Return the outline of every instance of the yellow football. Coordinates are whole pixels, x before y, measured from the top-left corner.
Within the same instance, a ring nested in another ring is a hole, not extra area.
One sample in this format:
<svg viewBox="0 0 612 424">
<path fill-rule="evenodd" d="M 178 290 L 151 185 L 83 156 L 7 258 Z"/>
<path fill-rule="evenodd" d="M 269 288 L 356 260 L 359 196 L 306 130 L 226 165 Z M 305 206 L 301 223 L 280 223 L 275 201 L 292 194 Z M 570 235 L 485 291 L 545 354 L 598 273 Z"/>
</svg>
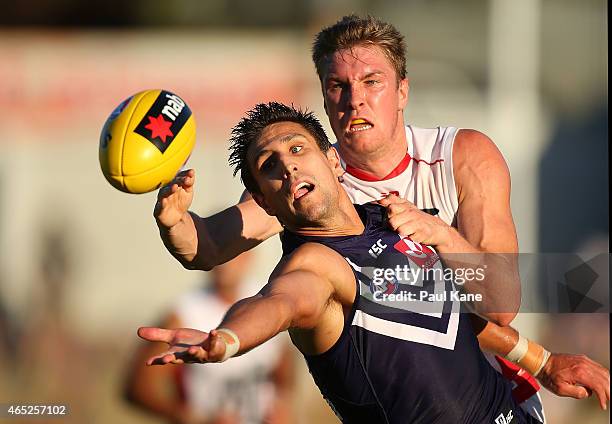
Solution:
<svg viewBox="0 0 612 424">
<path fill-rule="evenodd" d="M 99 160 L 102 171 L 107 180 L 116 188 L 126 193 L 146 193 L 157 189 L 171 181 L 188 159 L 195 144 L 195 122 L 191 111 L 185 102 L 177 95 L 164 90 L 154 89 L 140 92 L 124 100 L 111 114 L 102 129 L 99 148 Z"/>
</svg>

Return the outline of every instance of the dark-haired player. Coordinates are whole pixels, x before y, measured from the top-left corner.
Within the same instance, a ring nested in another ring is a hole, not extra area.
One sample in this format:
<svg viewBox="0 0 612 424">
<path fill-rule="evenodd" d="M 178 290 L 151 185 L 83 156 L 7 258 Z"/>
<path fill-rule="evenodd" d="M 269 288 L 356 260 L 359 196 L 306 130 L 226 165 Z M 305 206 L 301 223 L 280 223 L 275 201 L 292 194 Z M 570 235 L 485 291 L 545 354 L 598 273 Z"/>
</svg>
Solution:
<svg viewBox="0 0 612 424">
<path fill-rule="evenodd" d="M 425 268 L 440 268 L 444 247 L 439 252 L 397 234 L 383 220 L 385 208 L 374 203 L 355 208 L 338 180 L 344 172 L 337 155 L 314 116 L 277 103 L 256 106 L 234 129 L 231 160 L 240 172 L 245 185 L 259 205 L 271 216 L 276 216 L 285 228 L 283 236 L 283 257 L 273 272 L 268 283 L 257 295 L 234 304 L 218 328 L 208 333 L 187 329 L 172 330 L 141 328 L 138 334 L 149 341 L 164 341 L 172 345 L 169 351 L 150 359 L 148 363 L 220 362 L 258 346 L 282 331 L 289 330 L 292 341 L 304 356 L 315 382 L 340 419 L 346 423 L 487 423 L 502 422 L 527 423 L 536 421 L 521 410 L 512 398 L 510 382 L 492 369 L 481 352 L 468 315 L 460 312 L 462 305 L 451 296 L 439 301 L 378 302 L 371 296 L 377 289 L 371 270 L 406 266 L 415 270 L 423 266 L 398 245 L 404 242 L 416 244 L 427 257 Z M 452 282 L 423 279 L 398 286 L 404 292 L 453 293 L 455 289 Z M 513 287 L 504 287 L 497 291 L 486 291 L 488 296 L 501 296 L 506 302 Z M 482 312 L 489 318 L 498 321 L 512 319 L 504 314 Z M 386 246 L 375 258 L 368 251 L 375 244 Z M 473 290 L 468 281 L 464 286 L 466 293 Z"/>
</svg>

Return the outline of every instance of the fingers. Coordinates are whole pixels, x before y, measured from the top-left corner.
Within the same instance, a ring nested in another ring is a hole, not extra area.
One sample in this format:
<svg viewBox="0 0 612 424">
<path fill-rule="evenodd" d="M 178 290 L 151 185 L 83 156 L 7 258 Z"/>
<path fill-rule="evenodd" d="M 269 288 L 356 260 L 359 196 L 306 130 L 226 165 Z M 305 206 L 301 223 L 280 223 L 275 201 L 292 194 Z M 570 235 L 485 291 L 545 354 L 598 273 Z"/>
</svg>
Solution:
<svg viewBox="0 0 612 424">
<path fill-rule="evenodd" d="M 175 184 L 186 190 L 191 190 L 195 182 L 195 172 L 193 169 L 189 169 L 178 174 L 175 178 Z"/>
<path fill-rule="evenodd" d="M 563 383 L 558 384 L 557 391 L 558 396 L 565 396 L 572 397 L 576 399 L 581 399 L 588 398 L 589 394 L 586 388 L 581 386 L 578 386 L 563 382 Z"/>
<path fill-rule="evenodd" d="M 206 358 L 207 362 L 218 362 L 222 360 L 225 353 L 226 348 L 226 344 L 222 337 L 218 334 L 217 330 L 211 330 L 207 339 L 203 342 L 201 347 L 202 351 Z M 192 353 L 196 354 L 195 349 Z"/>
<path fill-rule="evenodd" d="M 142 327 L 138 329 L 138 335 L 147 341 L 168 343 L 171 347 L 166 352 L 150 358 L 146 362 L 147 365 L 159 365 L 174 364 L 211 362 L 205 344 L 209 338 L 207 333 L 192 329 L 187 328 L 175 329 L 172 330 L 154 327 Z M 222 357 L 225 351 L 220 352 Z"/>
<path fill-rule="evenodd" d="M 172 330 L 160 328 L 152 327 L 140 327 L 137 332 L 138 336 L 148 341 L 155 342 L 164 342 L 169 344 L 174 340 L 176 330 Z"/>
<path fill-rule="evenodd" d="M 597 396 L 602 409 L 607 409 L 607 402 L 610 396 L 609 394 L 610 388 L 609 371 L 598 363 L 583 355 L 578 355 L 578 363 L 575 367 L 574 374 L 575 383 L 582 386 L 588 390 L 595 392 Z"/>
<path fill-rule="evenodd" d="M 222 360 L 225 354 L 226 350 L 226 344 L 222 337 L 218 333 L 215 329 L 211 331 L 210 346 L 208 352 L 209 360 L 220 361 Z"/>
<path fill-rule="evenodd" d="M 602 374 L 601 370 L 597 370 L 596 375 L 593 376 L 592 383 L 587 387 L 595 393 L 599 401 L 600 406 L 603 410 L 607 410 L 607 403 L 610 398 L 609 373 L 607 377 Z"/>
<path fill-rule="evenodd" d="M 583 357 L 582 362 L 577 368 L 575 375 L 575 379 L 576 383 L 583 386 L 588 390 L 595 392 L 599 400 L 600 406 L 603 410 L 607 410 L 607 403 L 610 398 L 610 386 L 609 371 L 599 364 L 587 357 Z"/>
<path fill-rule="evenodd" d="M 201 363 L 210 362 L 208 354 L 201 346 L 190 346 L 187 350 L 175 351 L 169 351 L 153 357 L 149 358 L 146 363 L 148 366 L 155 365 L 177 364 L 192 363 Z"/>
<path fill-rule="evenodd" d="M 409 237 L 413 241 L 419 243 L 425 242 L 429 237 L 429 228 L 421 223 L 415 217 L 404 214 L 406 215 L 399 215 L 389 218 L 388 221 L 389 226 L 392 230 L 405 237 Z"/>
<path fill-rule="evenodd" d="M 187 191 L 191 191 L 195 182 L 195 170 L 189 169 L 178 173 L 173 180 L 161 188 L 158 193 L 158 199 L 161 199 L 170 195 L 177 192 L 179 188 L 181 188 Z"/>
<path fill-rule="evenodd" d="M 176 354 L 168 353 L 167 354 L 163 354 L 155 357 L 150 358 L 146 363 L 148 366 L 157 365 L 165 365 L 170 363 L 174 364 L 178 364 L 185 363 L 174 355 Z"/>
<path fill-rule="evenodd" d="M 393 193 L 392 193 L 378 201 L 379 204 L 386 207 L 393 204 L 406 204 L 414 206 L 412 203 L 405 199 L 400 197 L 397 195 Z"/>
<path fill-rule="evenodd" d="M 602 410 L 606 410 L 607 408 L 607 403 L 609 400 L 609 388 L 607 394 L 606 391 L 603 387 L 598 387 L 593 389 L 597 396 Z"/>
<path fill-rule="evenodd" d="M 393 203 L 386 206 L 387 210 L 387 215 L 390 217 L 403 214 L 419 211 L 420 210 L 410 203 Z"/>
<path fill-rule="evenodd" d="M 387 207 L 387 219 L 390 226 L 395 230 L 399 227 L 416 218 L 413 212 L 416 209 L 409 206 L 411 205 L 397 204 L 392 204 Z"/>
<path fill-rule="evenodd" d="M 418 222 L 418 214 L 419 210 L 415 205 L 400 197 L 394 194 L 391 194 L 386 197 L 378 201 L 378 203 L 387 208 L 387 220 L 390 228 L 396 232 L 403 236 L 408 236 L 415 241 L 419 242 L 423 240 L 416 240 L 415 237 L 419 227 Z"/>
<path fill-rule="evenodd" d="M 178 182 L 178 180 L 181 180 L 190 181 L 190 183 L 193 183 L 195 179 L 195 170 L 193 169 L 189 169 L 182 171 L 177 174 L 174 179 L 174 182 Z"/>
</svg>

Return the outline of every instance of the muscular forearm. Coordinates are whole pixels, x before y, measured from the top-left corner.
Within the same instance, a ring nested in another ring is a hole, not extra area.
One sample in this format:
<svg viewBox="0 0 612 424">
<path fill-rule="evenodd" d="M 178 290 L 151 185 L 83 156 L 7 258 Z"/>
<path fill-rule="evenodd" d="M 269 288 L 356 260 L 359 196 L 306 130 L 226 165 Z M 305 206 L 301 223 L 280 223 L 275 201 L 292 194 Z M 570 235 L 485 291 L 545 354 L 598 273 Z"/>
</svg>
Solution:
<svg viewBox="0 0 612 424">
<path fill-rule="evenodd" d="M 171 227 L 166 227 L 156 220 L 161 238 L 168 251 L 187 269 L 195 269 L 195 265 L 193 261 L 196 256 L 198 248 L 198 235 L 195 224 L 195 220 L 202 219 L 196 215 L 186 212 L 178 223 Z"/>
<path fill-rule="evenodd" d="M 472 315 L 472 323 L 474 328 L 477 333 L 479 342 L 481 349 L 485 350 L 498 355 L 520 366 L 536 377 L 542 377 L 547 378 L 547 370 L 541 373 L 544 367 L 549 362 L 550 354 L 545 348 L 537 343 L 522 337 L 516 330 L 509 326 L 501 327 L 489 322 L 485 322 L 479 317 Z"/>
<path fill-rule="evenodd" d="M 167 228 L 158 223 L 161 237 L 168 251 L 187 269 L 209 270 L 232 259 L 242 253 L 253 248 L 266 239 L 280 231 L 280 226 L 276 220 L 266 215 L 265 212 L 257 210 L 258 206 L 251 201 L 233 206 L 209 217 L 203 218 L 192 212 L 185 213 L 180 222 L 171 228 Z"/>
<path fill-rule="evenodd" d="M 240 348 L 237 354 L 242 354 L 265 342 L 281 332 L 287 330 L 290 326 L 293 319 L 294 309 L 291 304 L 287 299 L 281 296 L 264 296 L 259 294 L 250 298 L 244 299 L 233 305 L 227 313 L 218 328 L 226 328 L 231 330 L 237 335 L 240 342 Z"/>
<path fill-rule="evenodd" d="M 519 333 L 513 328 L 509 326 L 502 327 L 481 318 L 475 315 L 471 315 L 472 324 L 477 334 L 478 341 L 481 349 L 501 356 L 507 355 L 515 346 L 519 338 Z"/>
<path fill-rule="evenodd" d="M 475 247 L 459 234 L 457 230 L 449 226 L 446 242 L 435 246 L 446 268 L 452 269 L 455 282 L 464 293 L 475 295 L 477 300 L 471 303 L 472 310 L 498 325 L 505 326 L 511 322 L 520 306 L 520 280 L 515 254 L 507 254 L 489 253 Z"/>
</svg>

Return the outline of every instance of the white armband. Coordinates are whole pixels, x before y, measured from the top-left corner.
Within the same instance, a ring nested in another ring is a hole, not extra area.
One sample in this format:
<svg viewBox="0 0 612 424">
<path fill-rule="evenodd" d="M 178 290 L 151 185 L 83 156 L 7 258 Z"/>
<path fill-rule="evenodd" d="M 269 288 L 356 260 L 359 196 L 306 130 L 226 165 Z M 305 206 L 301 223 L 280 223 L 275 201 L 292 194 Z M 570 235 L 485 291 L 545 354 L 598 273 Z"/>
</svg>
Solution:
<svg viewBox="0 0 612 424">
<path fill-rule="evenodd" d="M 510 362 L 517 363 L 523 359 L 526 354 L 528 350 L 528 340 L 524 337 L 519 335 L 519 339 L 517 343 L 512 350 L 505 355 L 505 359 L 509 360 Z"/>
<path fill-rule="evenodd" d="M 530 373 L 535 377 L 537 377 L 552 354 L 541 346 L 519 335 L 519 340 L 512 350 L 505 355 L 506 359 L 520 366 Z"/>
<path fill-rule="evenodd" d="M 235 332 L 229 329 L 225 328 L 219 328 L 215 330 L 219 333 L 223 333 L 222 338 L 225 343 L 226 347 L 225 353 L 223 357 L 221 358 L 220 362 L 223 362 L 235 355 L 239 351 L 240 347 L 240 342 L 238 337 Z"/>
<path fill-rule="evenodd" d="M 551 352 L 550 352 L 545 349 L 544 348 L 543 355 L 540 365 L 537 369 L 533 374 L 534 377 L 538 377 L 539 374 L 547 362 L 551 355 Z"/>
</svg>

